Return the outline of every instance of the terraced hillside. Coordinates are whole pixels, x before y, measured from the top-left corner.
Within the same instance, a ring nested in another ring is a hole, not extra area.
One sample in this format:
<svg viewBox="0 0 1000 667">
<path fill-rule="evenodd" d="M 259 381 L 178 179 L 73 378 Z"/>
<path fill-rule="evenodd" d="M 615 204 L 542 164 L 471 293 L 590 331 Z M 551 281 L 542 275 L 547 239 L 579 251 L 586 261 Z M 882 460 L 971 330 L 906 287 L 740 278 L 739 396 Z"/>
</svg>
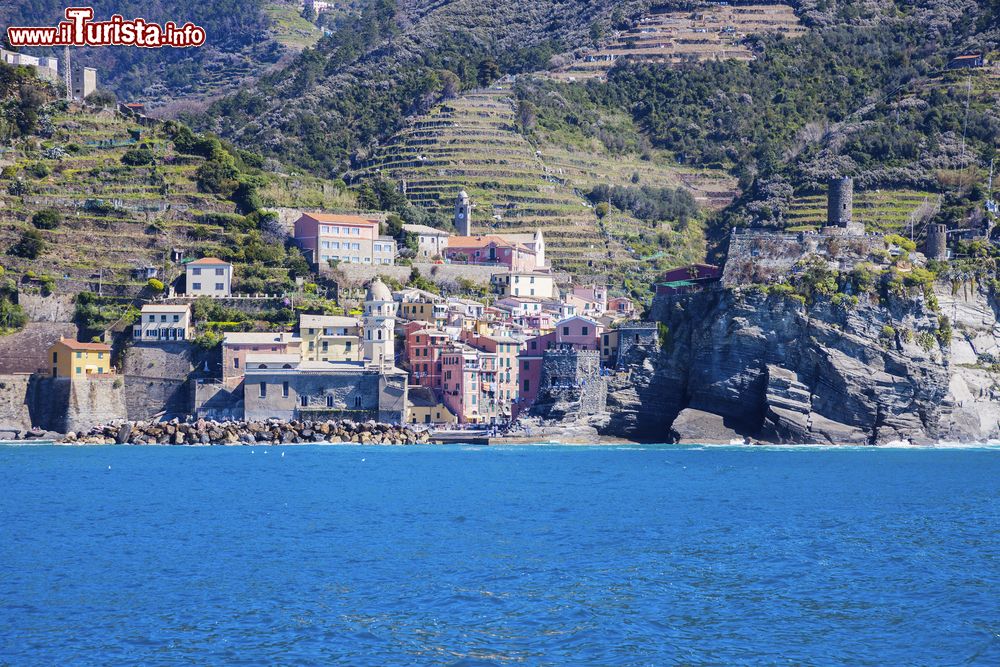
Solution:
<svg viewBox="0 0 1000 667">
<path fill-rule="evenodd" d="M 428 115 L 420 117 L 399 134 L 372 160 L 368 162 L 362 175 L 382 174 L 396 181 L 405 181 L 409 201 L 439 215 L 442 221 L 450 219 L 456 194 L 464 188 L 476 204 L 473 215 L 474 229 L 528 232 L 542 227 L 548 242 L 548 253 L 558 268 L 579 274 L 604 273 L 613 262 L 628 261 L 619 244 L 602 238 L 597 225 L 597 219 L 589 205 L 572 190 L 572 184 L 546 163 L 517 129 L 509 88 L 499 87 L 473 92 L 439 106 Z"/>
<path fill-rule="evenodd" d="M 705 3 L 684 11 L 654 11 L 642 17 L 632 29 L 616 34 L 600 48 L 586 53 L 578 60 L 554 72 L 553 76 L 565 80 L 579 80 L 604 77 L 616 61 L 623 58 L 671 64 L 697 61 L 731 59 L 747 61 L 753 59 L 753 55 L 744 42 L 749 35 L 776 33 L 792 37 L 803 34 L 806 30 L 800 23 L 792 7 L 782 4 L 767 4 L 728 6 L 724 3 Z"/>
<path fill-rule="evenodd" d="M 938 194 L 911 190 L 877 190 L 864 192 L 855 192 L 854 201 L 854 219 L 864 223 L 869 232 L 889 233 L 893 232 L 908 233 L 911 220 L 917 225 L 915 230 L 918 234 L 921 230 L 920 226 L 938 206 Z M 827 201 L 826 193 L 795 198 L 786 216 L 786 227 L 791 231 L 804 231 L 817 229 L 826 223 Z"/>
<path fill-rule="evenodd" d="M 518 131 L 512 92 L 506 85 L 473 92 L 434 108 L 430 113 L 415 120 L 352 176 L 366 177 L 379 173 L 395 182 L 405 182 L 408 200 L 437 215 L 442 225 L 450 225 L 455 197 L 464 188 L 477 206 L 473 213 L 474 229 L 527 232 L 542 228 L 547 238 L 547 253 L 555 267 L 584 279 L 590 276 L 625 276 L 638 270 L 656 271 L 678 254 L 692 254 L 687 246 L 676 253 L 662 253 L 662 247 L 646 252 L 632 240 L 637 220 L 628 225 L 602 224 L 582 194 L 598 184 L 626 185 L 637 182 L 660 186 L 687 186 L 704 205 L 721 206 L 731 201 L 736 182 L 724 173 L 681 169 L 669 164 L 668 156 L 658 153 L 654 159 L 643 160 L 637 155 L 611 155 L 601 146 L 582 147 L 558 143 L 541 134 L 537 148 Z M 704 251 L 703 240 L 696 234 L 694 254 Z M 659 230 L 647 230 L 655 238 Z"/>
<path fill-rule="evenodd" d="M 34 260 L 8 253 L 0 260 L 10 274 L 25 281 L 21 287 L 30 287 L 31 282 L 53 284 L 66 293 L 100 290 L 108 294 L 134 295 L 147 283 L 143 268 L 154 267 L 166 282 L 180 275 L 181 267 L 171 260 L 171 250 L 178 249 L 189 258 L 221 252 L 231 231 L 203 214 L 234 213 L 233 202 L 199 191 L 196 173 L 204 158 L 179 154 L 158 127 L 143 127 L 115 112 L 86 113 L 76 111 L 53 116 L 51 137 L 5 154 L 5 181 L 0 194 L 0 248 L 7 250 L 27 231 L 36 231 L 44 240 L 44 251 Z M 294 206 L 300 202 L 297 191 L 308 204 L 343 202 L 343 198 L 316 178 L 274 176 L 262 194 L 275 205 Z M 140 143 L 148 146 L 155 157 L 155 165 L 124 165 L 121 157 Z M 54 229 L 35 229 L 31 216 L 42 209 L 55 209 L 63 219 Z"/>
</svg>

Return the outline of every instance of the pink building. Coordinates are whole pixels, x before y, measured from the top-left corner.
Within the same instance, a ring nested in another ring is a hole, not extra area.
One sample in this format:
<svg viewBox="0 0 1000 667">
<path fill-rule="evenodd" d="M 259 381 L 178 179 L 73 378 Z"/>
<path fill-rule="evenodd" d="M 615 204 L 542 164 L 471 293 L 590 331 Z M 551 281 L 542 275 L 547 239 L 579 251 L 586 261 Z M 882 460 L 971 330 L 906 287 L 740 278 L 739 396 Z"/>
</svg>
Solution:
<svg viewBox="0 0 1000 667">
<path fill-rule="evenodd" d="M 492 423 L 502 418 L 503 410 L 497 398 L 497 356 L 462 344 L 455 344 L 442 354 L 442 386 L 443 402 L 458 418 L 460 423 Z"/>
<path fill-rule="evenodd" d="M 663 296 L 686 293 L 698 290 L 706 286 L 719 281 L 722 275 L 722 270 L 719 266 L 704 264 L 693 264 L 688 266 L 676 268 L 666 272 L 660 277 L 656 284 L 656 296 Z"/>
<path fill-rule="evenodd" d="M 570 294 L 582 300 L 594 304 L 588 309 L 581 310 L 580 314 L 596 317 L 600 317 L 607 309 L 608 296 L 607 291 L 607 287 L 603 285 L 593 285 L 589 286 L 574 286 Z"/>
<path fill-rule="evenodd" d="M 295 240 L 322 270 L 328 268 L 331 262 L 389 265 L 394 264 L 396 244 L 392 238 L 379 236 L 380 222 L 377 218 L 348 215 L 317 213 L 310 212 L 302 215 L 295 223 Z"/>
<path fill-rule="evenodd" d="M 530 272 L 536 268 L 536 253 L 521 243 L 506 240 L 498 236 L 464 236 L 450 237 L 445 253 L 446 258 L 452 262 L 475 264 L 502 265 L 508 267 L 511 271 L 522 272 Z"/>
<path fill-rule="evenodd" d="M 222 345 L 223 365 L 223 383 L 231 387 L 239 384 L 244 375 L 247 354 L 258 355 L 301 355 L 301 338 L 294 336 L 290 333 L 242 332 L 225 333 Z"/>
<path fill-rule="evenodd" d="M 625 317 L 632 317 L 635 312 L 635 307 L 633 302 L 626 297 L 619 297 L 611 299 L 608 303 L 608 311 L 616 316 Z"/>
<path fill-rule="evenodd" d="M 411 384 L 430 388 L 436 390 L 442 390 L 442 365 L 441 358 L 443 353 L 451 347 L 451 341 L 448 335 L 436 329 L 423 328 L 411 331 L 407 334 L 405 344 L 406 357 L 410 372 Z"/>
<path fill-rule="evenodd" d="M 497 390 L 496 397 L 500 414 L 504 416 L 509 413 L 509 409 L 518 397 L 519 381 L 519 370 L 518 357 L 521 347 L 520 341 L 510 337 L 495 335 L 480 335 L 464 330 L 461 334 L 461 340 L 471 346 L 479 350 L 490 353 L 496 356 L 496 374 Z"/>
</svg>

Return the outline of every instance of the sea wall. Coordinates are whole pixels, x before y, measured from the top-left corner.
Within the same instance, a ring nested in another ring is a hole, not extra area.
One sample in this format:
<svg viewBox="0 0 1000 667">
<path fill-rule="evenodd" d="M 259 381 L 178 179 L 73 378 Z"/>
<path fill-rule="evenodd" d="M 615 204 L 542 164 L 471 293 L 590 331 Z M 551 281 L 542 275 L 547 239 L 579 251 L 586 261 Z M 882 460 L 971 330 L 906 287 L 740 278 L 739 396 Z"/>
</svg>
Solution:
<svg viewBox="0 0 1000 667">
<path fill-rule="evenodd" d="M 30 408 L 27 400 L 31 376 L 27 375 L 0 375 L 0 433 L 7 433 L 1 437 L 9 437 L 12 432 L 30 429 L 33 425 L 31 419 Z"/>
<path fill-rule="evenodd" d="M 126 404 L 129 418 L 137 420 L 151 419 L 158 416 L 168 418 L 185 416 L 191 412 L 191 393 L 187 384 L 189 375 L 203 364 L 206 354 L 188 342 L 171 342 L 167 343 L 136 343 L 127 348 L 122 355 L 122 366 L 124 375 Z"/>
</svg>

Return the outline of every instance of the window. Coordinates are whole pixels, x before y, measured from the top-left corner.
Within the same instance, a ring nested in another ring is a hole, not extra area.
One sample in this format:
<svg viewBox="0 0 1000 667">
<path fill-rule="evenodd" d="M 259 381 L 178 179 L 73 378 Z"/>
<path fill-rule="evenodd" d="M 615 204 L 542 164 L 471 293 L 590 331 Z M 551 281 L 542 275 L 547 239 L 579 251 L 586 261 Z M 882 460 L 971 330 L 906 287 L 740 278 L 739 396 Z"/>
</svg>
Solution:
<svg viewBox="0 0 1000 667">
<path fill-rule="evenodd" d="M 265 382 L 260 382 L 259 385 L 259 396 L 264 399 L 267 395 L 267 386 Z"/>
<path fill-rule="evenodd" d="M 224 283 L 216 283 L 215 285 L 215 289 L 220 291 L 225 289 L 224 287 Z"/>
<path fill-rule="evenodd" d="M 589 327 L 585 326 L 583 327 L 582 328 L 582 335 L 586 336 L 587 335 L 589 334 Z"/>
<path fill-rule="evenodd" d="M 304 395 L 300 396 L 300 406 L 303 407 L 308 407 L 309 403 L 309 399 L 307 395 Z"/>
<path fill-rule="evenodd" d="M 328 352 L 328 341 L 323 341 L 322 344 L 322 352 L 324 353 Z"/>
<path fill-rule="evenodd" d="M 225 269 L 223 268 L 216 268 L 215 271 L 215 275 L 217 276 L 221 276 L 225 274 Z"/>
<path fill-rule="evenodd" d="M 98 358 L 99 360 L 103 360 L 103 352 L 98 352 Z"/>
<path fill-rule="evenodd" d="M 526 378 L 523 383 L 523 391 L 525 392 L 529 392 L 530 388 L 530 381 Z"/>
<path fill-rule="evenodd" d="M 160 321 L 162 322 L 166 322 L 167 320 L 167 319 L 166 315 L 161 315 L 160 317 Z"/>
<path fill-rule="evenodd" d="M 347 341 L 345 344 L 345 352 L 349 352 L 348 353 L 352 351 L 352 341 Z"/>
<path fill-rule="evenodd" d="M 201 290 L 202 286 L 201 287 L 201 283 L 193 283 L 192 288 L 194 290 Z"/>
<path fill-rule="evenodd" d="M 82 373 L 82 371 L 81 367 L 76 367 L 75 371 L 77 375 Z"/>
<path fill-rule="evenodd" d="M 289 395 L 289 382 L 285 380 L 282 384 L 282 396 L 287 398 Z"/>
<path fill-rule="evenodd" d="M 566 325 L 563 329 L 563 335 L 569 335 L 570 333 L 570 328 L 567 326 Z"/>
<path fill-rule="evenodd" d="M 356 408 L 361 408 L 361 398 L 360 396 L 356 396 L 354 400 L 355 409 Z"/>
<path fill-rule="evenodd" d="M 192 273 L 192 275 L 200 276 L 201 274 L 201 269 L 199 268 L 193 268 Z"/>
<path fill-rule="evenodd" d="M 326 405 L 329 409 L 330 408 L 334 407 L 334 397 L 331 395 L 327 395 L 326 398 Z"/>
<path fill-rule="evenodd" d="M 173 322 L 179 322 L 179 315 L 173 315 Z"/>
<path fill-rule="evenodd" d="M 57 352 L 53 352 L 52 357 L 52 361 L 53 363 L 57 363 L 58 358 L 58 354 Z"/>
<path fill-rule="evenodd" d="M 233 358 L 233 367 L 237 369 L 240 367 L 240 360 L 238 356 Z"/>
</svg>

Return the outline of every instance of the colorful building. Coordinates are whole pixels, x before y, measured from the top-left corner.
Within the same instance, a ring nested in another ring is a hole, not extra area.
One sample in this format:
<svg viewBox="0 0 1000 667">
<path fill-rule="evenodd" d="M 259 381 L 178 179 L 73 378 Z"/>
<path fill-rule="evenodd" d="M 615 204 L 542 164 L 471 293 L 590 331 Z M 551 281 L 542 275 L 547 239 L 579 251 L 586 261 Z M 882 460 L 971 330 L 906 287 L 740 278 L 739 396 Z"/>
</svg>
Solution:
<svg viewBox="0 0 1000 667">
<path fill-rule="evenodd" d="M 111 366 L 111 349 L 109 345 L 102 343 L 86 343 L 60 337 L 59 341 L 53 344 L 48 350 L 48 356 L 50 363 L 52 377 L 84 378 L 88 376 L 112 374 L 113 370 Z"/>
<path fill-rule="evenodd" d="M 421 424 L 430 425 L 454 424 L 458 421 L 457 416 L 447 408 L 434 391 L 425 387 L 417 386 L 410 386 L 408 390 L 408 401 L 406 423 L 417 425 Z"/>
<path fill-rule="evenodd" d="M 687 293 L 702 289 L 707 286 L 720 281 L 722 276 L 722 270 L 719 266 L 704 264 L 694 264 L 666 271 L 656 282 L 656 296 L 664 296 Z"/>
<path fill-rule="evenodd" d="M 520 243 L 508 241 L 496 235 L 488 236 L 464 236 L 450 237 L 445 251 L 446 257 L 451 262 L 481 265 L 493 265 L 506 266 L 510 271 L 529 272 L 536 268 L 536 253 Z"/>
<path fill-rule="evenodd" d="M 439 258 L 444 259 L 445 251 L 448 246 L 449 232 L 424 225 L 414 224 L 404 224 L 403 228 L 405 232 L 412 234 L 417 238 L 418 247 L 417 252 L 417 257 L 424 260 L 429 260 Z"/>
<path fill-rule="evenodd" d="M 294 231 L 296 243 L 305 251 L 311 262 L 321 270 L 328 270 L 334 262 L 388 265 L 395 264 L 396 242 L 390 237 L 379 236 L 381 222 L 378 218 L 353 215 L 331 214 L 310 212 L 304 214 L 295 222 Z"/>
<path fill-rule="evenodd" d="M 360 320 L 356 317 L 311 315 L 301 314 L 299 320 L 299 337 L 301 341 L 302 359 L 306 361 L 355 362 L 362 360 L 363 350 L 361 338 L 362 333 Z"/>
<path fill-rule="evenodd" d="M 444 332 L 428 328 L 422 328 L 408 333 L 405 340 L 406 356 L 410 372 L 411 383 L 439 391 L 442 387 L 442 365 L 441 358 L 445 351 L 451 347 L 451 338 Z"/>
</svg>

